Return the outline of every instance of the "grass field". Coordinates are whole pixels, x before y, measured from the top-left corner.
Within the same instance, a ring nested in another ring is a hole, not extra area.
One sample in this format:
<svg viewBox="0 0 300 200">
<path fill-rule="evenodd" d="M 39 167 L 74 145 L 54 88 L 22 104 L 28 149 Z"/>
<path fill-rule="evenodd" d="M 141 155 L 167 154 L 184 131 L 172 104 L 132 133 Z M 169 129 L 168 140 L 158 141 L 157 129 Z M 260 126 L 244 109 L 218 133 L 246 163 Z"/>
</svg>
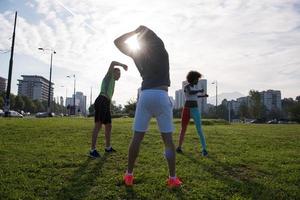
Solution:
<svg viewBox="0 0 300 200">
<path fill-rule="evenodd" d="M 208 145 L 209 157 L 204 159 L 200 154 L 200 146 L 194 125 L 190 125 L 185 139 L 183 155 L 177 155 L 177 175 L 183 180 L 184 184 L 182 188 L 174 190 L 167 189 L 165 182 L 168 174 L 165 160 L 163 156 L 163 145 L 155 122 L 151 123 L 149 131 L 144 139 L 135 169 L 136 183 L 133 188 L 126 188 L 122 182 L 122 176 L 127 164 L 127 152 L 132 133 L 131 129 L 132 119 L 113 119 L 113 126 L 112 143 L 117 152 L 109 155 L 103 153 L 104 137 L 102 131 L 98 141 L 98 148 L 102 156 L 99 160 L 89 159 L 86 155 L 89 148 L 91 131 L 93 124 L 93 119 L 75 118 L 26 119 L 7 119 L 1 118 L 0 123 L 0 199 L 300 199 L 300 125 L 211 125 L 203 126 Z M 174 140 L 178 142 L 179 123 L 175 123 L 176 129 Z"/>
</svg>

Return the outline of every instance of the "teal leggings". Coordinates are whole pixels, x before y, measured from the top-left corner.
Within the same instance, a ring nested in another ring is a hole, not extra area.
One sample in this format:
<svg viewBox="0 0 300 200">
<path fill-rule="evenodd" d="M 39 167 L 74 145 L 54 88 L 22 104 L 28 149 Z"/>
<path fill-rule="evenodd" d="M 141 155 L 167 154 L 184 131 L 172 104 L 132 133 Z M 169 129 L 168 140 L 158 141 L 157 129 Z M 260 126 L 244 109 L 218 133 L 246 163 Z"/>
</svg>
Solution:
<svg viewBox="0 0 300 200">
<path fill-rule="evenodd" d="M 192 116 L 193 119 L 195 124 L 200 141 L 202 146 L 202 150 L 206 150 L 206 142 L 205 137 L 202 130 L 201 121 L 201 115 L 197 107 L 191 108 L 187 107 L 183 107 L 185 108 L 182 110 L 181 131 L 179 139 L 179 146 L 181 146 L 183 142 L 187 127 L 191 116 Z"/>
</svg>

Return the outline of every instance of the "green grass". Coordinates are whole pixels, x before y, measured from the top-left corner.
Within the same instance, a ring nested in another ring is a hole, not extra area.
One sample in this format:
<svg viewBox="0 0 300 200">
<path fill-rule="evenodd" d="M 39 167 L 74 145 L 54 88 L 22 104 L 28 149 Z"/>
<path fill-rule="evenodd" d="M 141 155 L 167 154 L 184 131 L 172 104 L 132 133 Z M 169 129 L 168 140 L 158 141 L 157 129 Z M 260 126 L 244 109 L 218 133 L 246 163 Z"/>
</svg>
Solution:
<svg viewBox="0 0 300 200">
<path fill-rule="evenodd" d="M 22 119 L 7 119 L 1 118 L 0 126 L 0 199 L 160 199 L 300 199 L 300 125 L 212 125 L 203 127 L 207 139 L 209 158 L 203 158 L 200 154 L 200 147 L 198 138 L 193 124 L 189 125 L 183 149 L 185 153 L 177 156 L 177 175 L 183 180 L 184 184 L 182 188 L 175 190 L 168 190 L 165 183 L 168 173 L 165 160 L 163 156 L 163 145 L 155 122 L 152 122 L 148 132 L 144 139 L 135 169 L 136 183 L 133 188 L 126 188 L 122 182 L 122 176 L 127 164 L 127 152 L 132 133 L 131 129 L 132 119 L 113 119 L 112 143 L 117 153 L 107 155 L 103 153 L 104 137 L 102 131 L 99 137 L 98 144 L 102 158 L 94 160 L 89 159 L 86 155 L 90 145 L 90 138 L 93 120 L 80 118 Z M 174 134 L 175 143 L 178 143 L 178 134 L 180 123 L 175 122 L 176 130 Z"/>
</svg>

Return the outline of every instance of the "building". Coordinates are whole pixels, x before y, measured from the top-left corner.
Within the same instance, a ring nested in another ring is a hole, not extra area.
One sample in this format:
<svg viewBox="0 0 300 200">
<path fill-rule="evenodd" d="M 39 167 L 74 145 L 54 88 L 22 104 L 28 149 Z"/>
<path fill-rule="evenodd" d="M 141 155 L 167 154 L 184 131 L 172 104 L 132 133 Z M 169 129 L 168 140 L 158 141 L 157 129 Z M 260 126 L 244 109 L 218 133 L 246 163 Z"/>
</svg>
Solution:
<svg viewBox="0 0 300 200">
<path fill-rule="evenodd" d="M 80 114 L 85 115 L 87 114 L 86 105 L 86 99 L 87 99 L 82 92 L 76 92 L 75 97 L 75 104 L 76 108 L 75 110 L 75 114 Z M 74 106 L 74 95 L 73 93 L 72 97 L 67 97 L 66 100 L 66 106 Z"/>
<path fill-rule="evenodd" d="M 84 115 L 88 114 L 86 112 L 86 101 L 87 97 L 85 96 L 84 95 L 82 92 L 76 92 L 75 99 L 76 99 L 75 104 L 76 102 L 76 106 L 78 106 L 77 112 L 79 112 Z"/>
<path fill-rule="evenodd" d="M 265 91 L 259 92 L 260 94 L 261 103 L 266 107 L 267 111 L 276 110 L 282 110 L 281 97 L 281 92 L 278 90 L 269 90 Z M 235 114 L 238 114 L 240 107 L 243 104 L 247 105 L 249 108 L 251 104 L 250 102 L 251 102 L 250 96 L 245 96 L 247 97 L 241 97 L 236 100 L 237 101 L 233 100 L 230 101 L 231 107 Z"/>
<path fill-rule="evenodd" d="M 175 91 L 175 103 L 174 107 L 175 109 L 179 109 L 183 107 L 184 105 L 185 100 L 184 93 L 182 89 Z"/>
<path fill-rule="evenodd" d="M 6 79 L 2 77 L 0 77 L 0 93 L 7 91 L 6 90 L 6 86 L 7 88 L 6 83 Z"/>
<path fill-rule="evenodd" d="M 68 97 L 67 96 L 66 101 L 65 103 L 66 107 L 69 106 L 73 106 L 73 98 L 72 97 Z"/>
<path fill-rule="evenodd" d="M 241 102 L 233 100 L 227 102 L 231 103 L 230 104 L 230 109 L 233 110 L 234 114 L 238 114 L 239 113 L 239 109 L 241 104 Z"/>
<path fill-rule="evenodd" d="M 175 101 L 173 97 L 171 96 L 169 96 L 170 101 L 172 104 L 172 109 L 176 108 L 175 107 Z"/>
<path fill-rule="evenodd" d="M 250 105 L 249 100 L 250 102 L 250 97 L 248 96 L 244 97 L 237 98 L 237 100 L 231 100 L 227 102 L 230 104 L 230 109 L 233 110 L 234 114 L 237 114 L 235 115 L 239 114 L 239 110 L 241 105 L 244 104 L 247 106 L 249 106 Z"/>
<path fill-rule="evenodd" d="M 64 106 L 63 101 L 64 103 L 64 100 L 62 96 L 60 98 L 60 105 L 63 106 Z"/>
<path fill-rule="evenodd" d="M 32 75 L 22 75 L 23 79 L 24 80 L 17 80 L 19 81 L 18 86 L 18 95 L 26 96 L 33 100 L 48 101 L 49 89 L 49 81 L 43 77 L 42 76 Z M 53 87 L 54 83 L 51 83 L 50 100 L 53 100 L 53 93 L 54 89 Z"/>
<path fill-rule="evenodd" d="M 184 86 L 188 84 L 187 81 L 183 81 L 182 84 L 182 89 L 176 91 L 175 94 L 175 109 L 183 108 L 185 100 L 184 90 Z M 207 103 L 207 99 L 206 97 L 204 98 L 198 98 L 198 106 L 199 110 L 203 112 L 207 112 L 208 110 Z M 196 86 L 197 89 L 202 89 L 204 90 L 204 94 L 207 94 L 207 80 L 205 79 L 200 79 L 198 82 L 198 84 Z"/>
<path fill-rule="evenodd" d="M 266 90 L 268 91 L 264 91 L 260 92 L 260 95 L 261 101 L 263 104 L 267 109 L 269 111 L 276 109 L 278 110 L 282 110 L 281 97 L 281 92 L 278 90 Z"/>
</svg>

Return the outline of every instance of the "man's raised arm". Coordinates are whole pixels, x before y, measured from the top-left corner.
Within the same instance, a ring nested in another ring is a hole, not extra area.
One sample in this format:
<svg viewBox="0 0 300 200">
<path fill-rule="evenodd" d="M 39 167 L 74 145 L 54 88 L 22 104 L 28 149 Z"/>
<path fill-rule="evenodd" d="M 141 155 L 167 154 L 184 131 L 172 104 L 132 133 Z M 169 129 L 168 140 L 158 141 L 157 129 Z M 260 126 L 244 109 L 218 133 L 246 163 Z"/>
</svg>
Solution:
<svg viewBox="0 0 300 200">
<path fill-rule="evenodd" d="M 109 68 L 107 73 L 109 73 L 113 71 L 115 66 L 119 66 L 123 67 L 126 72 L 128 68 L 128 66 L 122 63 L 116 61 L 112 61 Z"/>
</svg>

